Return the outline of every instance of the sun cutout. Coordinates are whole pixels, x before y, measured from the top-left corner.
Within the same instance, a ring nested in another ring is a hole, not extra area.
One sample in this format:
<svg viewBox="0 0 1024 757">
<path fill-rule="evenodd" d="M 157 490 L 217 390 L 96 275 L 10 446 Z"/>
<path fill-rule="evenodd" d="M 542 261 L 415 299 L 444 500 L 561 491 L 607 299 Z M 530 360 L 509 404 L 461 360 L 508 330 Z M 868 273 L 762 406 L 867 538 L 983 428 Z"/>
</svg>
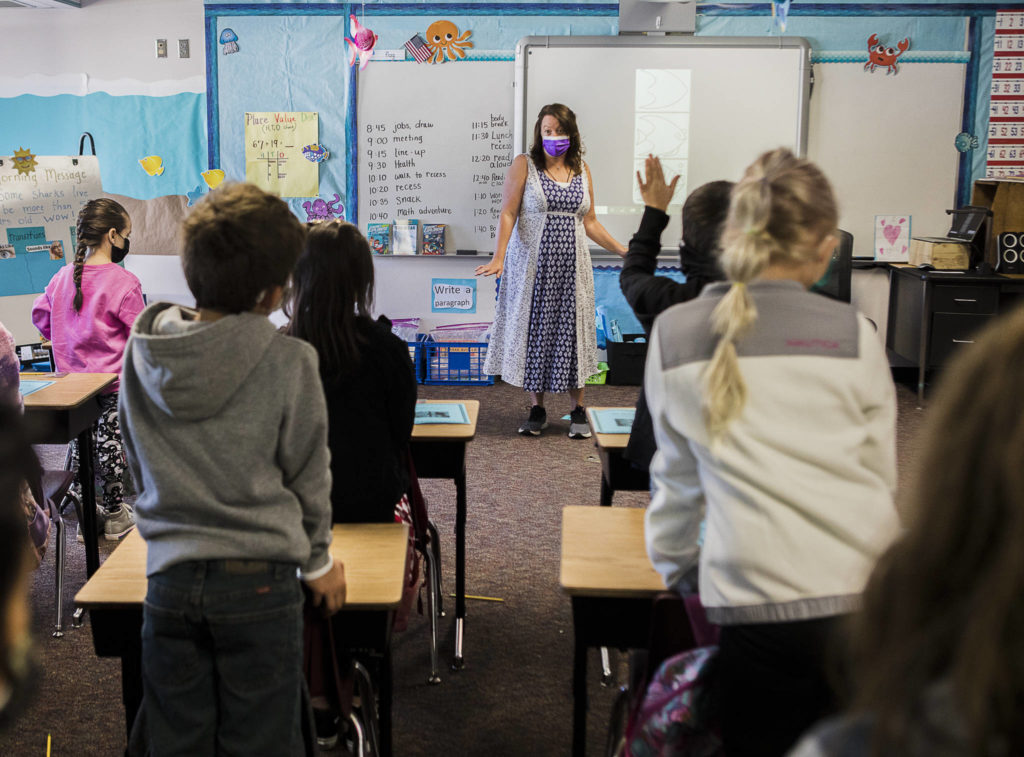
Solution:
<svg viewBox="0 0 1024 757">
<path fill-rule="evenodd" d="M 34 172 L 37 167 L 36 156 L 31 153 L 30 149 L 22 148 L 14 152 L 13 160 L 16 168 L 19 174 L 28 174 Z"/>
</svg>

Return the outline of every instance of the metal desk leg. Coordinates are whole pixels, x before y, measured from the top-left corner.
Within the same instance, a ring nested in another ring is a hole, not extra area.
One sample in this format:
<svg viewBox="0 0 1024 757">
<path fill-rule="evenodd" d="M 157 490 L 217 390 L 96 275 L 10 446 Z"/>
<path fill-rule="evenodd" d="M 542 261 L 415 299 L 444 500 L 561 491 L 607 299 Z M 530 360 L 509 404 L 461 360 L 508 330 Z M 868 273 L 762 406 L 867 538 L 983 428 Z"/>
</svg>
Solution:
<svg viewBox="0 0 1024 757">
<path fill-rule="evenodd" d="M 92 427 L 90 426 L 78 435 L 77 440 L 79 455 L 79 478 L 82 489 L 82 521 L 81 526 L 86 554 L 87 577 L 91 577 L 95 573 L 99 566 L 97 535 L 96 502 L 94 463 L 92 443 Z"/>
<path fill-rule="evenodd" d="M 587 697 L 587 646 L 580 636 L 579 629 L 574 621 L 574 647 L 573 670 L 573 713 L 572 736 L 572 757 L 585 757 L 586 749 L 586 717 L 588 704 Z"/>
<path fill-rule="evenodd" d="M 452 671 L 461 670 L 464 666 L 463 648 L 464 622 L 466 612 L 465 593 L 465 533 L 467 514 L 466 489 L 466 476 L 464 461 L 455 479 L 457 502 L 455 531 L 456 539 L 456 620 L 455 653 L 451 667 Z"/>
<path fill-rule="evenodd" d="M 393 672 L 390 645 L 380 661 L 379 702 L 380 736 L 381 757 L 391 757 L 393 745 L 392 722 Z"/>
<path fill-rule="evenodd" d="M 926 279 L 922 279 L 921 284 L 923 290 L 921 298 L 922 306 L 920 317 L 919 350 L 918 363 L 919 362 L 917 396 L 917 407 L 921 407 L 923 403 L 929 357 L 930 325 L 930 311 L 931 289 Z"/>
</svg>

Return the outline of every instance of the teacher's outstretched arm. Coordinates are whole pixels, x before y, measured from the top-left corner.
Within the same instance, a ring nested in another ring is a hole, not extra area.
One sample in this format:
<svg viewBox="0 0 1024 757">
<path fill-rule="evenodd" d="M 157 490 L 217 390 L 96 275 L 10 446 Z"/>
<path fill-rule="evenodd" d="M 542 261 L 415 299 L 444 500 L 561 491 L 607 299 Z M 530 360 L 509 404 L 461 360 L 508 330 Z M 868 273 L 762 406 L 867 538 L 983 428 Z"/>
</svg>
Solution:
<svg viewBox="0 0 1024 757">
<path fill-rule="evenodd" d="M 594 203 L 594 189 L 589 166 L 584 162 L 584 170 L 586 171 L 590 195 L 590 208 L 583 220 L 584 229 L 588 238 L 603 248 L 616 253 L 621 256 L 625 256 L 627 248 L 612 236 L 597 219 Z"/>
<path fill-rule="evenodd" d="M 475 268 L 476 275 L 502 275 L 506 250 L 518 217 L 528 173 L 527 155 L 518 155 L 513 161 L 506 175 L 503 190 L 503 200 L 499 220 L 496 251 L 490 263 Z"/>
</svg>

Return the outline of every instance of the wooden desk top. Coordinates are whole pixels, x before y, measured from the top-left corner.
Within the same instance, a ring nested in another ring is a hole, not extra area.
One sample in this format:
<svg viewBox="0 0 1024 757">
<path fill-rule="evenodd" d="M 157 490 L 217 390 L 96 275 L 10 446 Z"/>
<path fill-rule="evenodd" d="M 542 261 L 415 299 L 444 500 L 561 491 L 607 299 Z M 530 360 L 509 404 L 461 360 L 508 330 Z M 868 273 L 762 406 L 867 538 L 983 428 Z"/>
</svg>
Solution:
<svg viewBox="0 0 1024 757">
<path fill-rule="evenodd" d="M 39 377 L 40 380 L 53 381 L 51 385 L 30 394 L 24 398 L 25 411 L 40 410 L 69 410 L 79 406 L 117 380 L 118 375 L 114 373 L 70 373 L 63 377 L 54 379 Z"/>
<path fill-rule="evenodd" d="M 480 404 L 479 400 L 459 399 L 449 400 L 422 400 L 418 402 L 427 403 L 444 404 L 461 403 L 465 405 L 470 422 L 466 424 L 414 424 L 411 440 L 413 443 L 425 441 L 469 441 L 474 438 L 478 419 Z"/>
<path fill-rule="evenodd" d="M 598 447 L 610 450 L 624 450 L 627 446 L 630 438 L 630 434 L 607 434 L 594 432 L 594 424 L 591 414 L 593 411 L 602 410 L 615 409 L 619 410 L 626 409 L 634 409 L 626 407 L 587 407 L 586 412 L 593 432 L 593 436 Z"/>
<path fill-rule="evenodd" d="M 347 584 L 347 601 L 343 610 L 382 610 L 396 607 L 401 599 L 404 582 L 408 540 L 408 526 L 400 523 L 381 524 L 334 524 L 331 553 L 344 564 Z M 76 604 L 85 608 L 142 605 L 147 589 L 145 566 L 147 548 L 138 531 L 134 530 L 127 535 L 75 597 Z"/>
<path fill-rule="evenodd" d="M 651 564 L 646 552 L 644 533 L 644 509 L 586 506 L 568 506 L 563 509 L 560 584 L 566 593 L 576 596 L 609 597 L 640 597 L 649 596 L 665 590 L 665 585 Z"/>
</svg>

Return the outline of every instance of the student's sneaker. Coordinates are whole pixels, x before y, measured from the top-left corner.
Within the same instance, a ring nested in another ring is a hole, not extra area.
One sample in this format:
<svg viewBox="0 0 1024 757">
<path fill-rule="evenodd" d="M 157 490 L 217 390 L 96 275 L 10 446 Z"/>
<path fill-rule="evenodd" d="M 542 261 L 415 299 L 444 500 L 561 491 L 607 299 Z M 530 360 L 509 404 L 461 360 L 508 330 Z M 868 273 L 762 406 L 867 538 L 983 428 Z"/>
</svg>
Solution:
<svg viewBox="0 0 1024 757">
<path fill-rule="evenodd" d="M 591 430 L 586 416 L 585 409 L 581 406 L 577 405 L 570 413 L 570 425 L 568 434 L 569 438 L 576 439 L 583 439 L 591 437 Z"/>
<path fill-rule="evenodd" d="M 115 541 L 121 538 L 133 529 L 136 525 L 134 515 L 131 506 L 123 503 L 118 511 L 108 512 L 103 527 L 104 537 L 106 540 Z"/>
<path fill-rule="evenodd" d="M 546 419 L 546 411 L 543 406 L 535 405 L 531 407 L 529 417 L 518 430 L 519 434 L 526 435 L 539 436 L 542 430 L 548 426 Z"/>
<path fill-rule="evenodd" d="M 339 715 L 332 710 L 314 707 L 313 710 L 317 744 L 322 749 L 329 750 L 335 748 L 339 740 Z"/>
<path fill-rule="evenodd" d="M 102 533 L 107 516 L 107 512 L 102 506 L 96 505 L 96 530 L 97 536 Z M 84 544 L 84 540 L 81 523 L 79 522 L 76 529 L 76 539 L 79 544 Z"/>
</svg>

